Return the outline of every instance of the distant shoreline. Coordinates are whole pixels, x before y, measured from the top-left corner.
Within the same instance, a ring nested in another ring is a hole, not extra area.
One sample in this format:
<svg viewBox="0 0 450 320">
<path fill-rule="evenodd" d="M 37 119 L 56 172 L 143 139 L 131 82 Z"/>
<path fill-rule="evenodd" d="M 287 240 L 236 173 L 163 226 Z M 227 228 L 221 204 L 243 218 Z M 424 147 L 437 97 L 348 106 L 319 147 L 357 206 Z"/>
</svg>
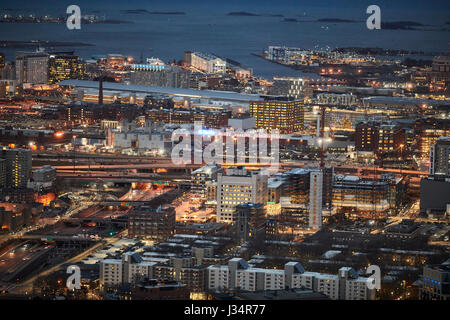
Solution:
<svg viewBox="0 0 450 320">
<path fill-rule="evenodd" d="M 96 46 L 93 44 L 78 42 L 71 42 L 49 41 L 26 41 L 4 40 L 0 40 L 0 47 L 3 48 L 26 48 L 39 46 L 46 47 L 73 47 L 92 46 Z"/>
<path fill-rule="evenodd" d="M 68 18 L 60 17 L 51 18 L 33 17 L 24 18 L 14 17 L 4 17 L 0 19 L 0 23 L 25 24 L 23 23 L 34 24 L 65 24 L 67 19 Z M 98 18 L 92 19 L 85 18 L 81 18 L 81 23 L 86 24 L 131 24 L 135 22 L 122 20 L 114 19 L 106 19 L 102 20 Z"/>
<path fill-rule="evenodd" d="M 238 11 L 236 12 L 230 12 L 226 15 L 231 16 L 247 16 L 264 17 L 284 17 L 284 15 L 280 14 L 260 14 L 243 11 Z"/>
</svg>

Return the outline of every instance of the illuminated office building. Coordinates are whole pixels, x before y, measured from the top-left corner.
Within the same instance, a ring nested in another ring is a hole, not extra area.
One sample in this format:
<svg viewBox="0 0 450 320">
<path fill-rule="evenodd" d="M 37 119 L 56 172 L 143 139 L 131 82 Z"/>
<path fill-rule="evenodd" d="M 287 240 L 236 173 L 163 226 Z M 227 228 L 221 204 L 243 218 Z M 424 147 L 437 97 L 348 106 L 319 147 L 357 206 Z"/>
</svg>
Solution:
<svg viewBox="0 0 450 320">
<path fill-rule="evenodd" d="M 208 111 L 203 109 L 197 108 L 188 109 L 180 108 L 176 108 L 174 109 L 151 109 L 145 111 L 147 119 L 152 121 L 156 123 L 161 121 L 167 124 L 187 124 L 197 122 L 201 122 L 204 127 L 211 128 L 220 128 L 224 127 L 228 125 L 229 112 L 223 111 Z"/>
<path fill-rule="evenodd" d="M 429 156 L 431 146 L 435 144 L 438 138 L 442 136 L 450 136 L 450 120 L 444 119 L 426 118 L 428 119 L 421 119 L 416 121 L 414 125 L 415 136 L 417 137 L 417 151 L 421 157 L 425 158 Z"/>
<path fill-rule="evenodd" d="M 6 187 L 18 188 L 22 187 L 26 187 L 31 174 L 32 166 L 32 157 L 31 150 L 25 149 L 15 149 L 3 148 L 0 152 L 0 159 L 5 159 L 6 161 L 5 166 L 6 170 L 5 179 L 6 183 Z"/>
<path fill-rule="evenodd" d="M 269 131 L 276 129 L 278 129 L 280 133 L 287 134 L 297 132 L 303 129 L 304 113 L 304 106 L 303 101 L 298 100 L 288 101 L 284 101 L 280 99 L 272 99 L 274 100 L 258 101 L 252 101 L 250 104 L 250 115 L 256 119 L 256 127 L 265 129 Z"/>
<path fill-rule="evenodd" d="M 450 137 L 439 137 L 437 140 L 435 145 L 431 146 L 430 151 L 430 166 L 429 171 L 430 175 L 436 175 L 434 174 L 450 177 Z"/>
<path fill-rule="evenodd" d="M 386 217 L 389 213 L 389 210 L 394 208 L 396 205 L 397 180 L 389 176 L 383 176 L 379 179 L 365 179 L 355 176 L 336 175 L 333 186 L 333 206 L 336 211 L 344 210 L 348 214 L 355 217 L 380 218 Z"/>
<path fill-rule="evenodd" d="M 84 72 L 84 65 L 77 56 L 61 54 L 62 55 L 50 55 L 48 63 L 48 84 L 56 84 L 63 80 L 72 79 L 82 79 Z"/>
<path fill-rule="evenodd" d="M 226 173 L 226 175 L 219 173 L 217 179 L 217 222 L 236 223 L 236 212 L 235 207 L 240 204 L 251 202 L 257 204 L 265 204 L 267 201 L 267 176 L 263 175 L 258 171 L 248 171 L 242 167 L 235 168 L 229 168 Z"/>
</svg>

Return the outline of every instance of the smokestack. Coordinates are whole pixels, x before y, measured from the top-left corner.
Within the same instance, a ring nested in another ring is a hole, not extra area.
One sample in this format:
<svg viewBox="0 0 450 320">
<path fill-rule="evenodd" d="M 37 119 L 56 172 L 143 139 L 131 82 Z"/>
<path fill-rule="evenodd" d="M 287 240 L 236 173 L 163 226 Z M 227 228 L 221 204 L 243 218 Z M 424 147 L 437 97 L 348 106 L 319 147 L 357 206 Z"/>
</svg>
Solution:
<svg viewBox="0 0 450 320">
<path fill-rule="evenodd" d="M 98 104 L 103 104 L 103 77 L 102 74 L 99 78 L 99 87 L 98 100 Z"/>
</svg>

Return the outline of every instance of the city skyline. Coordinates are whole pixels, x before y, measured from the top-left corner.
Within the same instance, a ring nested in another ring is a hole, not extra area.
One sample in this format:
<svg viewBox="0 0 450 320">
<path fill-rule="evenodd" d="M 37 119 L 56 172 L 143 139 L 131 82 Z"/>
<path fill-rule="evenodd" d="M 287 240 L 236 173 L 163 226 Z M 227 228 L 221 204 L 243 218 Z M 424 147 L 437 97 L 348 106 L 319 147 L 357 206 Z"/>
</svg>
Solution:
<svg viewBox="0 0 450 320">
<path fill-rule="evenodd" d="M 426 301 L 450 299 L 450 72 L 448 3 L 444 1 L 353 2 L 349 1 L 229 1 L 156 2 L 134 1 L 25 2 L 20 0 L 0 12 L 0 301 L 15 300 L 115 300 L 180 300 L 185 315 L 240 316 L 274 314 L 277 300 L 313 301 L 326 306 L 328 300 Z M 224 304 L 218 310 L 208 302 Z"/>
</svg>

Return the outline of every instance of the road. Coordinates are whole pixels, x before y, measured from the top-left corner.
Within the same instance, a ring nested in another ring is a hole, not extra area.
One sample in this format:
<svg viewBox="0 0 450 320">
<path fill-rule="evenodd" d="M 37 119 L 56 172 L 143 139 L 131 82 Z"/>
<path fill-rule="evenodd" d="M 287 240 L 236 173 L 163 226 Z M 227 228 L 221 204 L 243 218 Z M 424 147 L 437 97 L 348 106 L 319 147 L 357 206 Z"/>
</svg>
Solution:
<svg viewBox="0 0 450 320">
<path fill-rule="evenodd" d="M 400 223 L 403 219 L 414 219 L 417 215 L 420 208 L 420 201 L 418 200 L 412 203 L 411 203 L 401 210 L 397 216 L 389 217 L 392 221 L 388 224 L 381 228 L 371 231 L 371 234 L 377 234 L 382 232 L 387 229 L 387 228 Z"/>
<path fill-rule="evenodd" d="M 50 248 L 50 246 L 45 246 L 41 244 L 33 243 L 29 241 L 24 241 L 17 245 L 9 246 L 3 249 L 0 255 L 0 281 L 6 282 L 11 280 L 11 276 L 25 265 L 32 261 L 39 255 Z"/>
</svg>

